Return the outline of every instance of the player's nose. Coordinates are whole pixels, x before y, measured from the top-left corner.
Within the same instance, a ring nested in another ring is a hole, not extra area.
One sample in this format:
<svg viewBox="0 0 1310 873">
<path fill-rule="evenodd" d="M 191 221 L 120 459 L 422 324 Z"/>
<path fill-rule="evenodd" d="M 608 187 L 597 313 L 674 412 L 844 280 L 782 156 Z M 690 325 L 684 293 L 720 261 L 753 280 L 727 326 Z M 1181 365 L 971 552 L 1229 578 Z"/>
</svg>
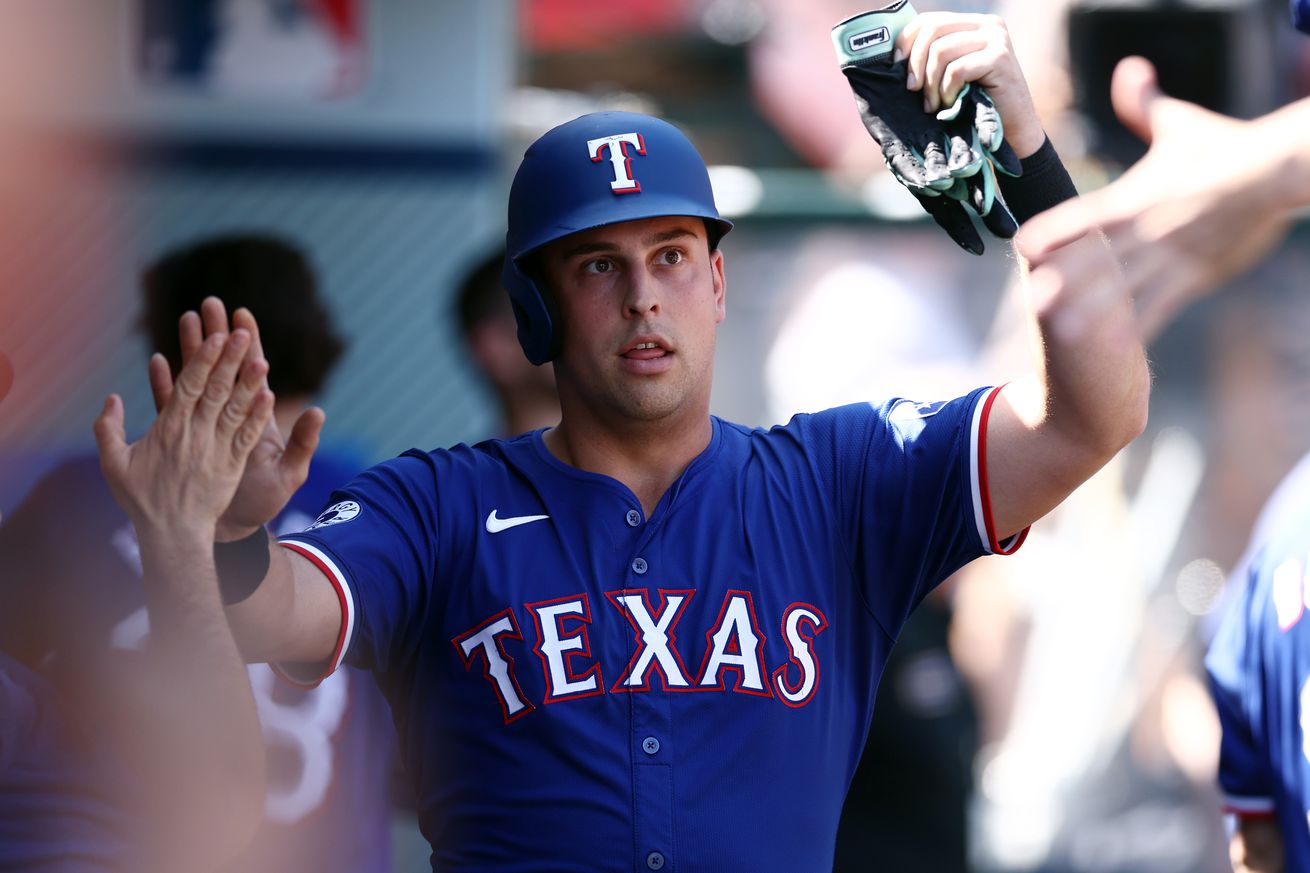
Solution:
<svg viewBox="0 0 1310 873">
<path fill-rule="evenodd" d="M 641 269 L 630 271 L 625 284 L 624 307 L 626 317 L 639 318 L 658 313 L 660 304 L 658 280 L 647 271 Z"/>
</svg>

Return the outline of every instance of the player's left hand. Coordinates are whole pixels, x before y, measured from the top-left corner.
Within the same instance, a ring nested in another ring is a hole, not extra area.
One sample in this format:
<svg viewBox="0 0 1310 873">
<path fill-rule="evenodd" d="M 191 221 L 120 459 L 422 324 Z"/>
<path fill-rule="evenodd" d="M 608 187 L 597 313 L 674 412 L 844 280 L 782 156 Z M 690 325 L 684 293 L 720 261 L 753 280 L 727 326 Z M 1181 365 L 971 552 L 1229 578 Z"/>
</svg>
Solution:
<svg viewBox="0 0 1310 873">
<path fill-rule="evenodd" d="M 271 417 L 250 453 L 241 482 L 218 524 L 216 538 L 220 543 L 240 539 L 273 520 L 307 478 L 310 462 L 317 447 L 325 417 L 321 409 L 312 406 L 301 414 L 285 439 Z M 184 367 L 202 348 L 208 337 L 229 330 L 228 317 L 223 302 L 211 296 L 203 301 L 200 313 L 186 312 L 179 325 L 180 344 Z M 256 319 L 248 309 L 238 308 L 231 317 L 231 330 L 243 329 L 251 335 L 251 358 L 265 362 Z M 151 385 L 157 407 L 161 408 L 167 403 L 174 386 L 166 367 L 160 373 L 151 368 Z"/>
<path fill-rule="evenodd" d="M 973 81 L 985 89 L 994 103 L 1003 123 L 1006 139 L 1020 158 L 1028 157 L 1040 148 L 1045 138 L 1028 86 L 1013 50 L 1005 20 L 995 15 L 930 12 L 917 15 L 901 32 L 896 43 L 896 57 L 908 59 L 908 89 L 922 93 L 925 112 L 935 113 L 952 104 L 965 84 Z"/>
</svg>

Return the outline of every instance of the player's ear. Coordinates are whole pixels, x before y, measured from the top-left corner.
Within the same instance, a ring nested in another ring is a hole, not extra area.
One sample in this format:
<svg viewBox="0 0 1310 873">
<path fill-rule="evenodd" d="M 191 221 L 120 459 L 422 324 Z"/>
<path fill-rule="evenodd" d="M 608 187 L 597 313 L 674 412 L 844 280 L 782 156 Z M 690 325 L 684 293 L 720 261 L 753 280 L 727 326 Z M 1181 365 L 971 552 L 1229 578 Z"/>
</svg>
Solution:
<svg viewBox="0 0 1310 873">
<path fill-rule="evenodd" d="M 721 250 L 716 248 L 711 252 L 710 263 L 714 291 L 716 314 L 716 323 L 721 323 L 726 316 L 726 281 L 724 269 L 724 258 Z"/>
</svg>

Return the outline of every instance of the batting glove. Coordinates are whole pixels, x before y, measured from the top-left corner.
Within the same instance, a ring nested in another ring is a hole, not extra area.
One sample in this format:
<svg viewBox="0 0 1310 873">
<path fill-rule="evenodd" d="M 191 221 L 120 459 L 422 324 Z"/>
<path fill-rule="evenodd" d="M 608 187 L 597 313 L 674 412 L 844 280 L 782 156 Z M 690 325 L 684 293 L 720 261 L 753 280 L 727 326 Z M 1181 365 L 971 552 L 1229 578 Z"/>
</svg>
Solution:
<svg viewBox="0 0 1310 873">
<path fill-rule="evenodd" d="M 1011 238 L 1017 230 L 1017 224 L 997 196 L 993 160 L 1006 172 L 1017 176 L 1021 168 L 1016 155 L 1004 141 L 1003 126 L 993 103 L 982 89 L 966 85 L 954 104 L 936 115 L 923 112 L 921 97 L 906 88 L 907 61 L 893 61 L 895 42 L 902 28 L 916 15 L 908 0 L 899 0 L 889 6 L 848 19 L 833 28 L 832 36 L 842 70 L 854 92 L 862 123 L 881 147 L 884 159 L 896 179 L 914 194 L 927 213 L 964 249 L 978 255 L 984 251 L 982 241 L 962 205 L 968 203 L 997 237 Z"/>
<path fill-rule="evenodd" d="M 1022 173 L 1022 166 L 1019 158 L 1005 139 L 1003 123 L 993 101 L 984 89 L 972 83 L 966 83 L 954 103 L 938 112 L 936 118 L 944 122 L 962 122 L 971 128 L 971 138 L 973 149 L 984 153 L 985 157 L 991 160 L 996 170 L 1012 177 L 1019 177 Z"/>
</svg>

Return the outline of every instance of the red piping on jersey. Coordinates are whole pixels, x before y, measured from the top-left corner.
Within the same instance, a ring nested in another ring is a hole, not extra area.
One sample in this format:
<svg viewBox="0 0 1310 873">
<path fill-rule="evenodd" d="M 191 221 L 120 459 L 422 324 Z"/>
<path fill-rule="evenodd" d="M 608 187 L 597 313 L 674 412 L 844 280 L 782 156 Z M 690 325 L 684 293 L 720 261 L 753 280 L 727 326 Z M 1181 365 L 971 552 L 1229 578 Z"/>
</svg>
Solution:
<svg viewBox="0 0 1310 873">
<path fill-rule="evenodd" d="M 281 541 L 279 545 L 292 551 L 307 559 L 323 573 L 331 583 L 337 595 L 341 612 L 341 623 L 338 637 L 328 662 L 328 669 L 312 682 L 306 682 L 290 675 L 279 665 L 272 665 L 275 672 L 280 676 L 295 685 L 307 688 L 315 688 L 336 670 L 339 665 L 346 636 L 348 621 L 348 610 L 347 595 L 341 581 L 321 559 L 305 548 L 293 542 Z"/>
<path fill-rule="evenodd" d="M 1226 805 L 1221 810 L 1226 814 L 1231 814 L 1240 819 L 1261 820 L 1271 820 L 1275 818 L 1276 814 L 1274 810 L 1257 811 L 1236 809 Z"/>
<path fill-rule="evenodd" d="M 980 499 L 989 548 L 994 554 L 1009 555 L 1017 551 L 1026 538 L 1029 528 L 1025 528 L 1016 535 L 1012 544 L 1007 548 L 1003 548 L 997 539 L 992 513 L 986 462 L 986 445 L 988 420 L 992 406 L 1004 385 L 990 392 L 984 402 L 980 417 L 978 439 L 978 459 Z"/>
</svg>

